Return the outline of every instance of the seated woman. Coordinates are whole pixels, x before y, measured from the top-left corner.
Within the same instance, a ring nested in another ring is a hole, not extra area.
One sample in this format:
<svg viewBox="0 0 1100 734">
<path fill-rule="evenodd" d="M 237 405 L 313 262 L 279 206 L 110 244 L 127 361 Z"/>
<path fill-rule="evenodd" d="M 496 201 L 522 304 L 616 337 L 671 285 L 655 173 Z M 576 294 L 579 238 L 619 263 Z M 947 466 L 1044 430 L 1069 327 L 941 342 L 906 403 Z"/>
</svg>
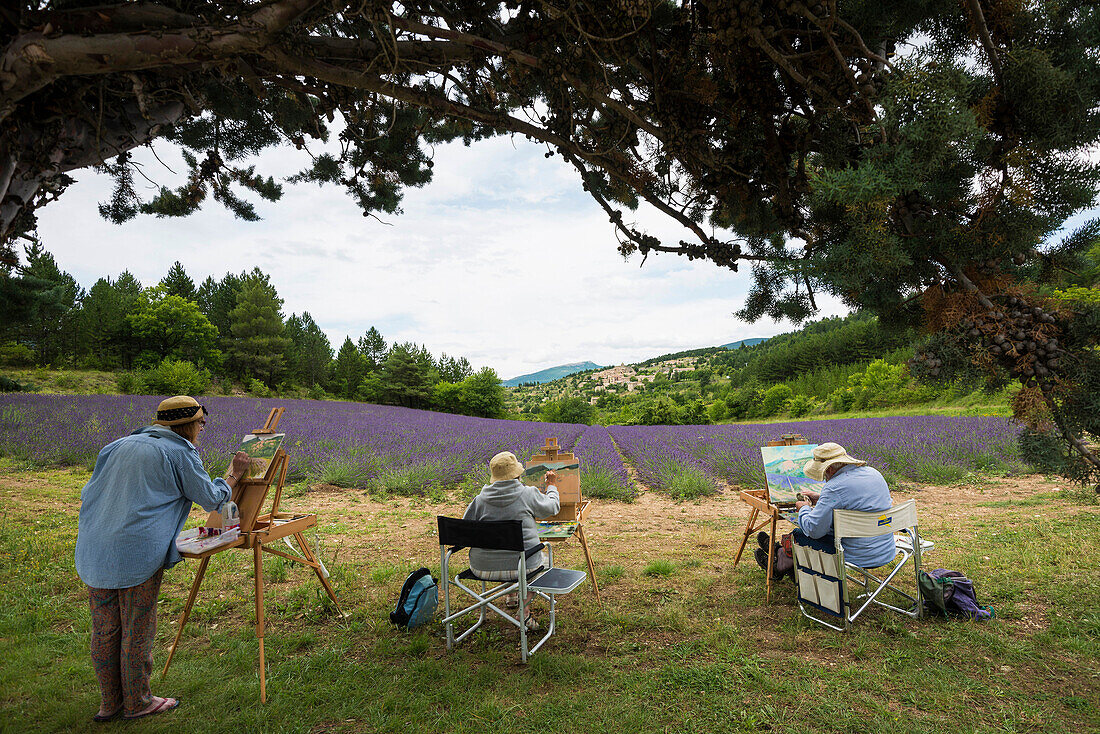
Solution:
<svg viewBox="0 0 1100 734">
<path fill-rule="evenodd" d="M 558 477 L 552 470 L 546 473 L 546 491 L 544 495 L 538 488 L 525 485 L 519 479 L 524 471 L 524 465 L 510 452 L 501 452 L 494 456 L 489 463 L 492 483 L 484 486 L 465 511 L 463 519 L 481 521 L 521 520 L 525 548 L 532 548 L 540 543 L 535 521 L 535 517 L 549 517 L 559 512 L 560 507 L 558 490 L 554 484 Z M 482 579 L 493 581 L 512 581 L 517 579 L 517 557 L 515 552 L 472 548 L 470 552 L 470 568 Z M 541 569 L 550 562 L 544 549 L 539 559 L 528 560 L 528 573 Z M 540 626 L 528 611 L 525 623 L 529 630 L 536 631 Z M 518 604 L 518 596 L 512 603 Z M 529 593 L 525 605 L 530 598 Z"/>
</svg>

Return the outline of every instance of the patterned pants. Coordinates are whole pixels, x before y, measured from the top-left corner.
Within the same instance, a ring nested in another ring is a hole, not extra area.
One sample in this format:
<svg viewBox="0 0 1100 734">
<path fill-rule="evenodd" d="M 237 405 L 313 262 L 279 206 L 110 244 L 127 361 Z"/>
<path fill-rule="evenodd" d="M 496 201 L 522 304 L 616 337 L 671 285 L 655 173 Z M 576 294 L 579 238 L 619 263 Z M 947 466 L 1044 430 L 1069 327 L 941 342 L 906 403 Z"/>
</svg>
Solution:
<svg viewBox="0 0 1100 734">
<path fill-rule="evenodd" d="M 163 568 L 142 584 L 124 589 L 100 589 L 89 587 L 89 598 L 92 627 L 90 651 L 101 693 L 101 712 L 114 713 L 121 706 L 125 715 L 136 714 L 148 706 L 151 700 L 149 682 L 153 664 L 152 650 L 156 629 L 157 599 L 163 575 Z"/>
</svg>

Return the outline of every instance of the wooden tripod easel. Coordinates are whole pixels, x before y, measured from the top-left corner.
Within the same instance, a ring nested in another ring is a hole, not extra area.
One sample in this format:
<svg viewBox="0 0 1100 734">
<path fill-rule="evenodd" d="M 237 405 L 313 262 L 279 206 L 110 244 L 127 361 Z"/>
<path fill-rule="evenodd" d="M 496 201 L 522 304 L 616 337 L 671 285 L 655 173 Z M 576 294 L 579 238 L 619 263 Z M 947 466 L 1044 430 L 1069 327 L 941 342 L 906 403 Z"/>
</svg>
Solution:
<svg viewBox="0 0 1100 734">
<path fill-rule="evenodd" d="M 777 534 L 777 522 L 780 517 L 781 506 L 772 501 L 766 480 L 763 489 L 745 490 L 740 491 L 740 498 L 752 508 L 744 533 L 733 564 L 737 565 L 752 534 L 769 525 L 771 541 L 768 545 L 768 565 L 766 573 L 766 602 L 770 602 L 770 596 L 773 584 L 774 550 Z M 804 445 L 808 443 L 801 434 L 783 434 L 780 440 L 767 442 L 768 446 Z"/>
<path fill-rule="evenodd" d="M 264 606 L 264 580 L 262 553 L 266 552 L 311 567 L 339 612 L 343 615 L 333 589 L 327 578 L 327 571 L 308 545 L 303 533 L 317 523 L 316 514 L 296 514 L 279 512 L 279 507 L 288 467 L 287 455 L 280 446 L 263 477 L 244 478 L 234 487 L 232 499 L 238 506 L 241 520 L 241 537 L 231 543 L 199 553 L 182 552 L 183 557 L 200 559 L 200 564 L 184 609 L 178 622 L 178 629 L 161 676 L 166 676 L 212 555 L 233 548 L 251 549 L 253 556 L 255 588 L 256 636 L 258 641 L 260 692 L 261 702 L 266 702 L 266 685 L 264 639 L 265 629 Z M 263 427 L 253 432 L 257 436 L 274 433 L 285 408 L 272 408 Z M 301 556 L 270 547 L 269 544 L 292 535 L 298 544 Z M 270 511 L 262 515 L 258 514 L 274 481 L 275 490 Z"/>
<path fill-rule="evenodd" d="M 583 499 L 578 474 L 560 478 L 557 488 L 559 492 L 560 511 L 552 517 L 538 519 L 552 522 L 575 521 L 577 524 L 575 533 L 579 539 L 586 559 L 590 580 L 598 603 L 603 605 L 590 552 L 584 532 L 584 521 L 588 513 L 590 502 Z M 572 452 L 560 452 L 557 437 L 551 437 L 546 439 L 542 454 L 533 455 L 528 464 L 555 462 L 562 462 L 570 464 L 577 460 Z M 564 538 L 545 538 L 544 542 L 550 543 L 565 540 Z"/>
</svg>

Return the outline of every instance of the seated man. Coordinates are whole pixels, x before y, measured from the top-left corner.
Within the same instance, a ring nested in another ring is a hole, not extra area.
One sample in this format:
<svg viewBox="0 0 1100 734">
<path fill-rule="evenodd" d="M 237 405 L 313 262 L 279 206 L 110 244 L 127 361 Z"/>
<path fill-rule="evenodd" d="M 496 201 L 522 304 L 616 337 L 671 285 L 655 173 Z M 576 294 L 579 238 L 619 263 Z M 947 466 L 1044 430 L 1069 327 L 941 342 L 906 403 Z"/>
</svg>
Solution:
<svg viewBox="0 0 1100 734">
<path fill-rule="evenodd" d="M 893 505 L 887 483 L 880 472 L 847 454 L 844 448 L 834 442 L 818 445 L 813 451 L 813 457 L 805 466 L 803 472 L 808 478 L 825 482 L 820 493 L 805 490 L 801 493 L 808 499 L 797 501 L 797 530 L 783 538 L 784 542 L 776 545 L 774 579 L 789 574 L 793 576 L 793 558 L 790 549 L 790 536 L 800 533 L 814 539 L 822 539 L 830 549 L 836 544 L 833 538 L 833 509 L 843 509 L 867 512 L 887 512 Z M 842 542 L 846 562 L 865 568 L 875 568 L 889 563 L 896 556 L 895 540 L 890 534 L 869 538 L 844 538 Z M 763 548 L 756 550 L 755 557 L 763 569 L 767 564 L 767 533 L 761 533 L 757 538 Z"/>
</svg>

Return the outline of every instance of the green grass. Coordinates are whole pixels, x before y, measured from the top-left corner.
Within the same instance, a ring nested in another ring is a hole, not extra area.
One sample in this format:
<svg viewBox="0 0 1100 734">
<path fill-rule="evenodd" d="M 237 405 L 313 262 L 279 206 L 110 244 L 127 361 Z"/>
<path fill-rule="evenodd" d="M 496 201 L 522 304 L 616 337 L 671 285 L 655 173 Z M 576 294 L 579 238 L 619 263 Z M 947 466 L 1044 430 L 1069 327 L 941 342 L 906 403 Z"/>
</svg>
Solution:
<svg viewBox="0 0 1100 734">
<path fill-rule="evenodd" d="M 587 534 L 604 597 L 599 606 L 587 584 L 560 600 L 557 633 L 527 666 L 519 665 L 516 632 L 495 621 L 448 654 L 438 621 L 410 634 L 392 629 L 387 618 L 407 571 L 424 564 L 438 576 L 438 546 L 430 535 L 433 514 L 453 514 L 460 502 L 427 508 L 396 498 L 369 512 L 345 511 L 337 524 L 307 534 L 330 571 L 346 619 L 339 619 L 312 572 L 301 565 L 265 557 L 268 703 L 259 704 L 249 553 L 232 551 L 214 555 L 167 679 L 159 674 L 197 565 L 188 561 L 167 572 L 161 594 L 153 692 L 182 698 L 180 709 L 140 724 L 140 731 L 401 732 L 603 732 L 610 726 L 625 732 L 890 732 L 1075 734 L 1100 729 L 1100 516 L 1056 491 L 982 504 L 979 513 L 925 513 L 921 533 L 937 542 L 925 565 L 962 569 L 976 580 L 980 600 L 998 610 L 992 623 L 909 619 L 872 613 L 847 636 L 813 625 L 799 616 L 791 583 L 780 583 L 766 605 L 761 572 L 749 559 L 732 568 L 730 548 L 741 529 L 736 520 L 696 520 L 681 534 L 662 535 L 625 527 L 618 536 L 603 531 L 598 510 Z M 0 471 L 0 730 L 27 732 L 87 731 L 99 697 L 87 650 L 89 628 L 86 593 L 73 568 L 79 490 L 87 474 L 64 470 L 21 470 L 4 461 Z M 576 542 L 555 548 L 559 564 L 585 568 Z M 424 524 L 422 548 L 397 544 L 416 522 Z M 651 498 L 653 512 L 679 516 L 682 505 Z"/>
<path fill-rule="evenodd" d="M 663 559 L 659 559 L 648 564 L 642 571 L 642 575 L 651 577 L 666 576 L 672 575 L 676 570 L 675 564 L 670 561 Z"/>
</svg>

